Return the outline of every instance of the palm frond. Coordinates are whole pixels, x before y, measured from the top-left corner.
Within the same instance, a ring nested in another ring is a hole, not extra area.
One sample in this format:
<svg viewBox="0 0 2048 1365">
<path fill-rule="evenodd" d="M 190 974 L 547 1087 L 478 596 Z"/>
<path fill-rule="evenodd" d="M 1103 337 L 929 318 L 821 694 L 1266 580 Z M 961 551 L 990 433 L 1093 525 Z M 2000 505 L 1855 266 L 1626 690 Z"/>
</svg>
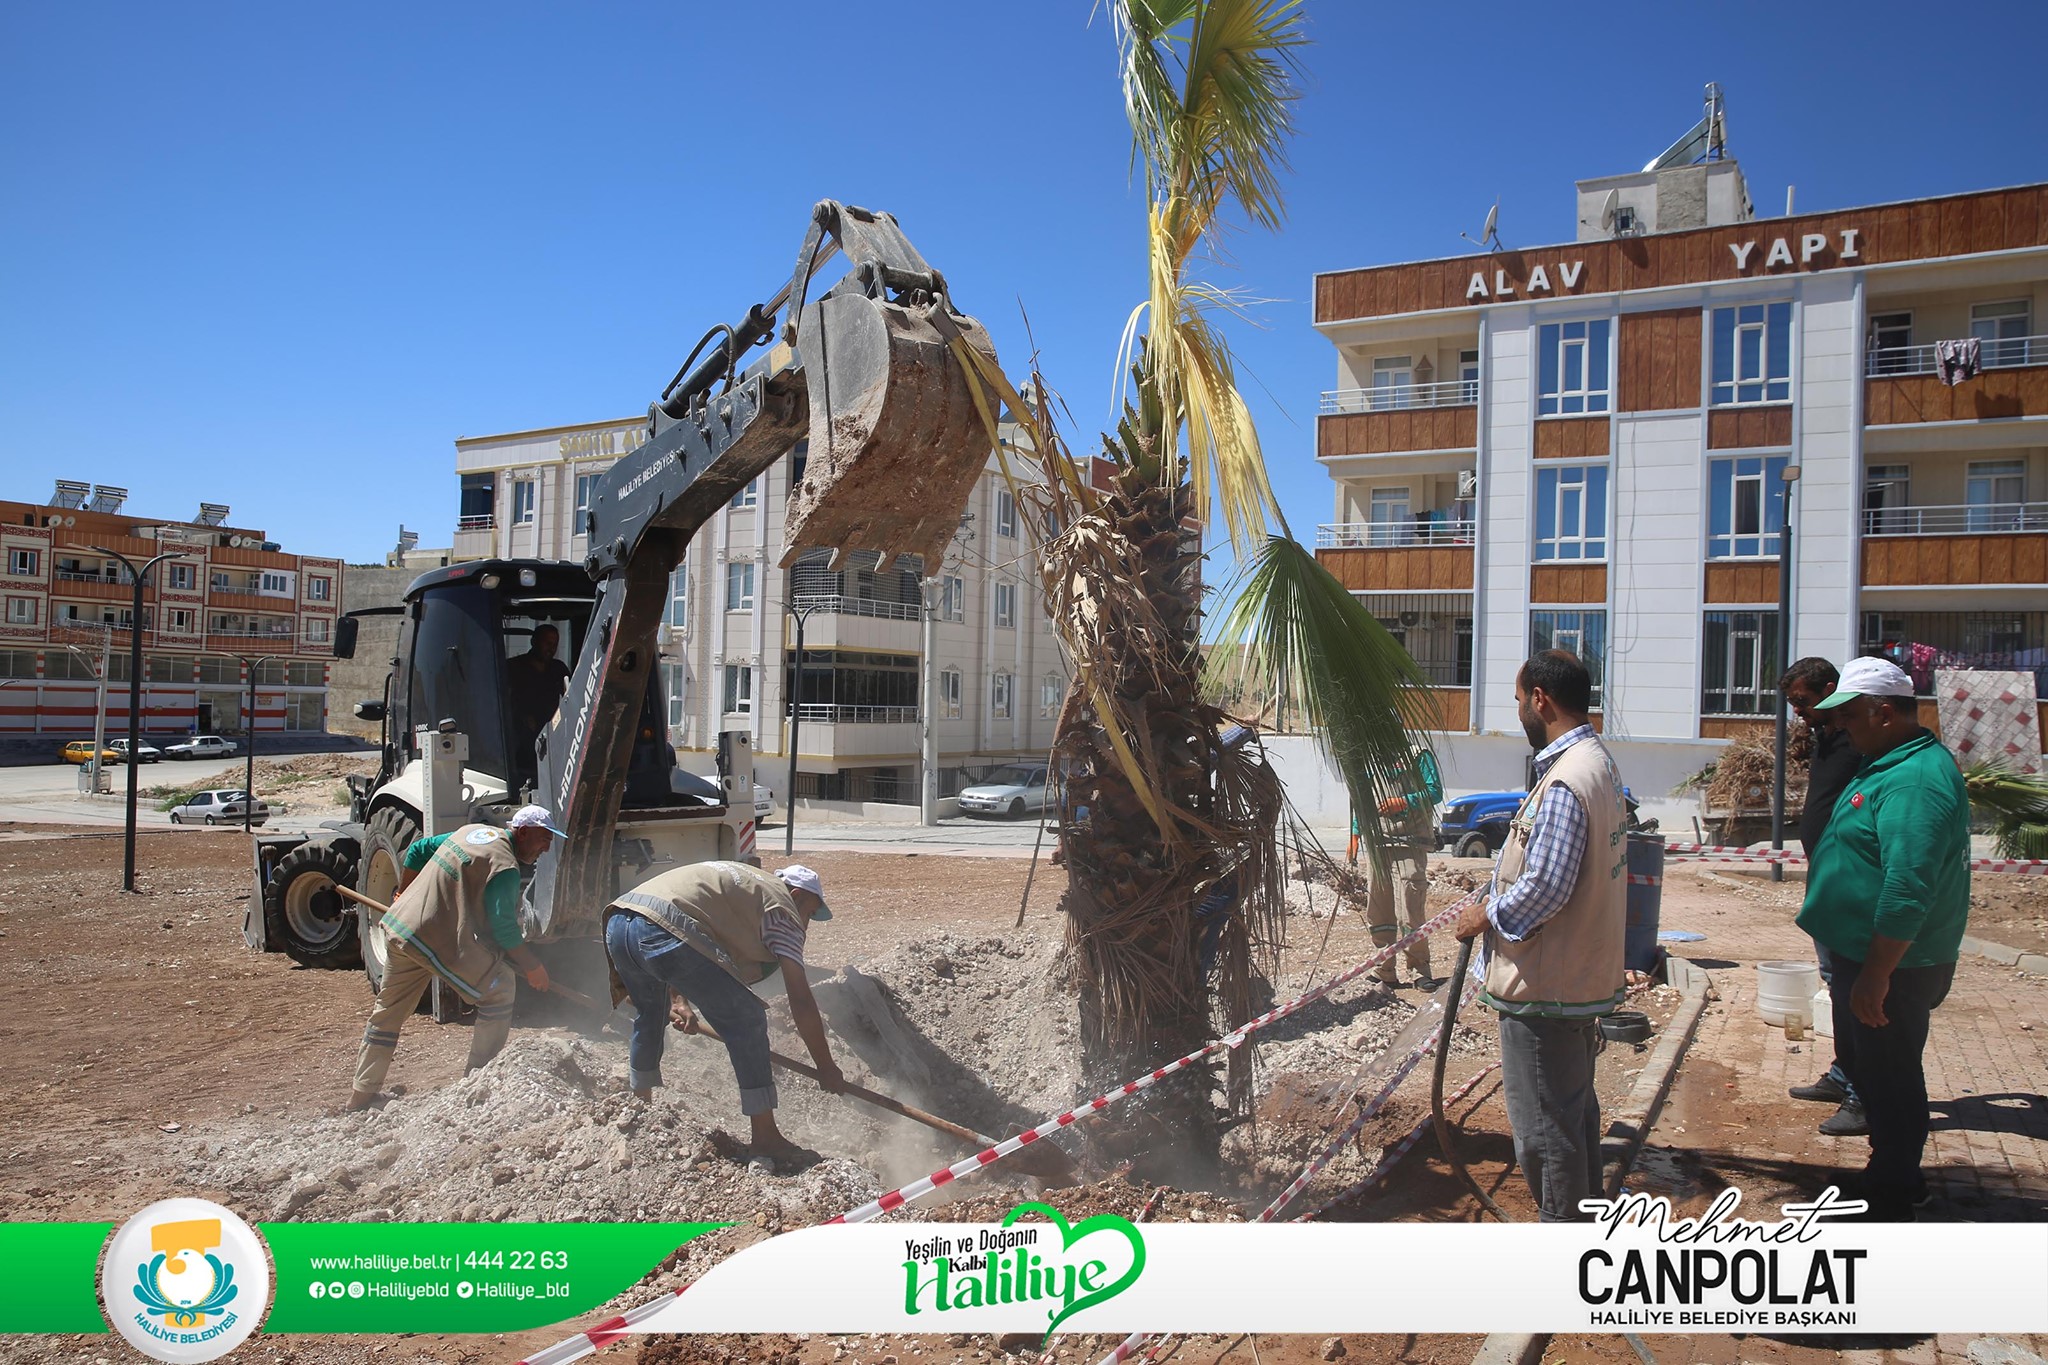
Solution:
<svg viewBox="0 0 2048 1365">
<path fill-rule="evenodd" d="M 1269 538 L 1234 586 L 1216 638 L 1223 647 L 1211 653 L 1211 685 L 1251 688 L 1299 709 L 1348 787 L 1364 840 L 1377 860 L 1382 851 L 1375 811 L 1379 800 L 1396 790 L 1399 772 L 1426 742 L 1421 732 L 1435 723 L 1433 698 L 1412 658 L 1361 604 L 1298 542 L 1277 536 Z"/>
<path fill-rule="evenodd" d="M 1988 823 L 1996 844 L 1997 856 L 2008 858 L 2048 858 L 2048 778 L 2015 772 L 1998 763 L 1980 762 L 1964 768 L 1963 777 L 1973 813 Z"/>
<path fill-rule="evenodd" d="M 1286 144 L 1293 134 L 1295 51 L 1306 43 L 1298 0 L 1211 0 L 1196 10 L 1187 47 L 1180 113 L 1173 149 L 1181 163 L 1175 170 L 1175 192 L 1188 197 L 1200 219 L 1213 220 L 1225 199 L 1235 202 L 1256 226 L 1275 230 L 1285 217 L 1279 177 L 1287 169 Z"/>
</svg>

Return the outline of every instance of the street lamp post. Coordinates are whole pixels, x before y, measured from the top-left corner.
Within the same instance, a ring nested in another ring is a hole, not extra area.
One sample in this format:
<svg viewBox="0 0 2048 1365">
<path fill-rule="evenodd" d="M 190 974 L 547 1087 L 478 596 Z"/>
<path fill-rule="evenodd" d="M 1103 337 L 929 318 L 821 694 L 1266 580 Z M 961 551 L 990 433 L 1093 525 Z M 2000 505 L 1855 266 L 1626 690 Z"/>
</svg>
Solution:
<svg viewBox="0 0 2048 1365">
<path fill-rule="evenodd" d="M 785 604 L 786 609 L 795 620 L 795 659 L 792 677 L 790 708 L 788 770 L 786 797 L 785 856 L 793 855 L 799 739 L 804 670 L 804 643 L 805 625 L 808 615 L 823 608 L 823 602 L 800 606 L 793 599 Z"/>
<path fill-rule="evenodd" d="M 272 660 L 272 656 L 249 656 L 233 655 L 243 666 L 248 677 L 247 687 L 245 744 L 244 833 L 251 832 L 251 814 L 256 800 L 253 788 L 253 760 L 256 731 L 257 677 L 261 665 Z"/>
<path fill-rule="evenodd" d="M 1778 671 L 1781 676 L 1790 663 L 1792 646 L 1791 607 L 1793 520 L 1791 508 L 1793 489 L 1801 474 L 1799 465 L 1788 465 L 1782 470 L 1781 523 L 1779 552 Z M 1788 719 L 1782 689 L 1777 689 L 1775 725 L 1774 779 L 1772 797 L 1772 848 L 1774 855 L 1782 852 L 1783 845 L 1788 736 Z M 1771 859 L 1770 876 L 1773 881 L 1783 881 L 1783 860 L 1775 856 Z"/>
<path fill-rule="evenodd" d="M 123 890 L 135 892 L 135 856 L 136 844 L 142 664 L 141 632 L 144 615 L 144 595 L 146 575 L 162 561 L 186 557 L 181 551 L 162 551 L 138 567 L 128 556 L 102 546 L 94 546 L 93 550 L 120 561 L 131 574 L 133 586 L 130 663 L 130 695 L 128 719 L 127 783 L 125 817 Z"/>
</svg>

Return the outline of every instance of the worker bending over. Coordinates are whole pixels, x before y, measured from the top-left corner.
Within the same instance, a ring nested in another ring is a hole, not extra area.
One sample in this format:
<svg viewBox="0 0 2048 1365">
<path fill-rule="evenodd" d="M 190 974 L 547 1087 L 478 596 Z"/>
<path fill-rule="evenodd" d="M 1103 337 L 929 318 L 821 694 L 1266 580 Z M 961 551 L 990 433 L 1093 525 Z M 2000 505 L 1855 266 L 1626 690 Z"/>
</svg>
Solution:
<svg viewBox="0 0 2048 1365">
<path fill-rule="evenodd" d="M 493 1059 L 507 1041 L 517 986 L 513 966 L 538 991 L 548 988 L 547 970 L 523 942 L 518 911 L 521 888 L 520 864 L 531 865 L 547 851 L 557 832 L 546 809 L 530 804 L 517 811 L 503 829 L 481 824 L 465 825 L 449 833 L 415 840 L 401 855 L 400 895 L 382 919 L 389 949 L 385 971 L 360 1051 L 348 1109 L 359 1110 L 373 1103 L 389 1069 L 401 1028 L 436 975 L 477 1009 L 466 1070 L 472 1071 Z"/>
<path fill-rule="evenodd" d="M 781 1133 L 773 1117 L 778 1097 L 772 1076 L 765 1004 L 749 989 L 781 969 L 796 1030 L 807 1046 L 826 1091 L 840 1094 L 845 1081 L 832 1057 L 803 963 L 808 923 L 831 918 L 816 871 L 794 864 L 771 874 L 740 862 L 714 861 L 671 869 L 618 896 L 606 910 L 605 941 L 613 971 L 637 1010 L 629 1048 L 630 1086 L 644 1100 L 660 1084 L 666 1022 L 686 1032 L 695 1031 L 695 1007 L 724 1040 L 739 1088 L 742 1112 L 750 1118 L 752 1152 L 784 1162 L 802 1161 L 803 1151 Z"/>
</svg>

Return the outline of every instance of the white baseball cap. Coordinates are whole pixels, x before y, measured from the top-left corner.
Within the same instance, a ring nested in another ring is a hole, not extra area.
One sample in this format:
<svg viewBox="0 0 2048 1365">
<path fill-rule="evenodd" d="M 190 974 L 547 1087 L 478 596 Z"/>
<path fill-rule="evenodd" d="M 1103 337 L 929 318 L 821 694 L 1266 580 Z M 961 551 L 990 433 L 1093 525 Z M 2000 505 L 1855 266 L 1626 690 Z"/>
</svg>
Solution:
<svg viewBox="0 0 2048 1365">
<path fill-rule="evenodd" d="M 1826 709 L 1838 706 L 1858 696 L 1912 697 L 1916 694 L 1911 678 L 1896 665 L 1885 659 L 1873 657 L 1860 657 L 1847 663 L 1843 668 L 1836 691 L 1816 704 L 1816 709 Z"/>
<path fill-rule="evenodd" d="M 824 902 L 821 878 L 817 872 L 804 865 L 792 864 L 777 870 L 774 875 L 793 889 L 808 891 L 819 898 L 819 906 L 811 917 L 814 921 L 830 920 L 833 914 Z"/>
<path fill-rule="evenodd" d="M 554 824 L 550 812 L 537 804 L 529 804 L 517 811 L 507 822 L 507 830 L 515 830 L 538 827 L 546 830 L 557 837 L 569 837 Z"/>
</svg>

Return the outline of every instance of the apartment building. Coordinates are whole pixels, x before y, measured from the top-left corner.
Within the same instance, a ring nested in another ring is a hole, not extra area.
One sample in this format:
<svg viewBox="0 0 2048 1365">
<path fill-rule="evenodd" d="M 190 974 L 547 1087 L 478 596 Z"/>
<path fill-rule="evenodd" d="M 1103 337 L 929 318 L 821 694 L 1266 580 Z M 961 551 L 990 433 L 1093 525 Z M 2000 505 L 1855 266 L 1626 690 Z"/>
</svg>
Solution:
<svg viewBox="0 0 2048 1365">
<path fill-rule="evenodd" d="M 720 731 L 742 727 L 751 734 L 759 779 L 782 793 L 792 699 L 799 704 L 798 796 L 852 802 L 917 803 L 919 791 L 924 612 L 923 565 L 914 559 L 879 565 L 873 553 L 851 553 L 829 568 L 825 551 L 810 551 L 787 571 L 778 566 L 790 486 L 800 480 L 807 447 L 802 442 L 706 523 L 673 578 L 661 645 L 670 730 L 684 766 L 709 773 Z M 992 457 L 932 592 L 940 793 L 946 796 L 999 764 L 1046 754 L 1068 679 L 1038 589 L 1037 554 L 1028 529 Z M 603 471 L 646 440 L 644 418 L 457 439 L 456 460 L 462 495 L 453 549 L 458 561 L 497 556 L 583 559 L 584 511 Z M 804 619 L 801 683 L 796 660 L 797 613 Z"/>
<path fill-rule="evenodd" d="M 1435 690 L 1453 781 L 1466 788 L 1519 785 L 1527 747 L 1514 713 L 1513 675 L 1532 649 L 1559 644 L 1586 657 L 1598 682 L 1598 717 L 1639 795 L 1661 797 L 1743 727 L 1769 723 L 1777 703 L 1781 535 L 1791 528 L 1790 628 L 1794 656 L 1884 653 L 1901 661 L 1927 695 L 1941 666 L 2034 670 L 2038 694 L 2048 690 L 2048 186 L 2038 185 L 1776 218 L 1755 218 L 1738 164 L 1725 158 L 1578 183 L 1575 242 L 1316 275 L 1313 318 L 1336 352 L 1336 386 L 1322 394 L 1316 454 L 1333 481 L 1333 520 L 1319 529 L 1320 558 L 1412 652 Z"/>
<path fill-rule="evenodd" d="M 126 733 L 133 629 L 133 579 L 113 550 L 140 564 L 167 550 L 178 555 L 148 573 L 143 588 L 141 729 L 153 735 L 319 732 L 326 728 L 327 673 L 342 570 L 340 559 L 286 553 L 262 531 L 229 526 L 227 505 L 203 504 L 192 520 L 143 517 L 125 512 L 126 490 L 60 480 L 49 503 L 0 502 L 0 736 L 91 737 L 103 659 L 108 673 L 108 734 Z M 255 712 L 247 714 L 250 669 L 256 670 Z"/>
</svg>

